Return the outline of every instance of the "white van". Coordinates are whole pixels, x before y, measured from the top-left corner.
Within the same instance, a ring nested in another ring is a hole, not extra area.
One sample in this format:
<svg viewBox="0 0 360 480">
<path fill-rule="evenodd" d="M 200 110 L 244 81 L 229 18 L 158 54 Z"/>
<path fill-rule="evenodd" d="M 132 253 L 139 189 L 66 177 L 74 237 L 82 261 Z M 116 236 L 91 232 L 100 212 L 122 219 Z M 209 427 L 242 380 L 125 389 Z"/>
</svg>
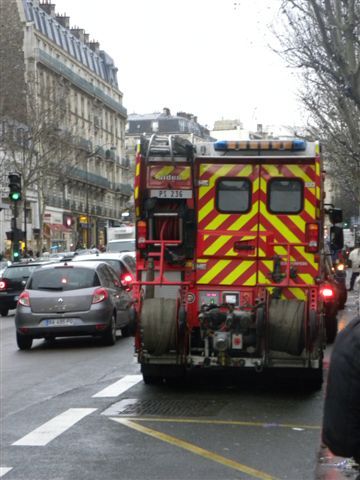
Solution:
<svg viewBox="0 0 360 480">
<path fill-rule="evenodd" d="M 128 252 L 133 253 L 133 256 L 135 256 L 135 238 L 131 238 L 127 239 L 117 239 L 111 240 L 107 243 L 106 248 L 106 252 L 112 252 L 110 253 L 118 252 L 116 253 L 123 252 Z"/>
</svg>

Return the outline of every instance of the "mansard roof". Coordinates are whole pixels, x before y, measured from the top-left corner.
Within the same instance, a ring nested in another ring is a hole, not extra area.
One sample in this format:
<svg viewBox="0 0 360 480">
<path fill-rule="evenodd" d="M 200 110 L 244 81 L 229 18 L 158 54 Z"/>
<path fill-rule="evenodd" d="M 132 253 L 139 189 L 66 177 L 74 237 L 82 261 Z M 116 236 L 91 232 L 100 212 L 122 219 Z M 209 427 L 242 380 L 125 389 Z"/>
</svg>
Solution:
<svg viewBox="0 0 360 480">
<path fill-rule="evenodd" d="M 43 10 L 36 0 L 23 0 L 26 18 L 30 22 L 34 22 L 35 28 L 48 38 L 52 42 L 65 51 L 75 59 L 110 84 L 118 88 L 117 73 L 117 69 L 112 58 L 104 51 L 100 50 L 96 52 L 85 42 L 72 33 L 70 29 L 65 27 L 58 22 L 55 17 L 51 16 Z"/>
</svg>

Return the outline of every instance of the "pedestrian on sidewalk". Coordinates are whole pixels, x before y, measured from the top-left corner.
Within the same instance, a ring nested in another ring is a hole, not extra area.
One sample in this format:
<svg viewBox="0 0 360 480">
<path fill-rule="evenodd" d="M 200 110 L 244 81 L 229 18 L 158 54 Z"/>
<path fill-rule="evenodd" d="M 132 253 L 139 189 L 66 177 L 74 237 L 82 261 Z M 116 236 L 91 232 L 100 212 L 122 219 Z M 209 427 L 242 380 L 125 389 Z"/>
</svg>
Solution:
<svg viewBox="0 0 360 480">
<path fill-rule="evenodd" d="M 351 278 L 350 281 L 349 291 L 353 291 L 354 285 L 356 279 L 360 274 L 360 245 L 358 241 L 356 247 L 350 253 L 348 258 L 351 264 L 352 272 Z"/>
<path fill-rule="evenodd" d="M 351 321 L 337 336 L 333 349 L 330 362 L 324 406 L 324 412 L 322 430 L 322 441 L 330 450 L 333 454 L 344 457 L 353 457 L 357 463 L 360 463 L 360 315 Z"/>
</svg>

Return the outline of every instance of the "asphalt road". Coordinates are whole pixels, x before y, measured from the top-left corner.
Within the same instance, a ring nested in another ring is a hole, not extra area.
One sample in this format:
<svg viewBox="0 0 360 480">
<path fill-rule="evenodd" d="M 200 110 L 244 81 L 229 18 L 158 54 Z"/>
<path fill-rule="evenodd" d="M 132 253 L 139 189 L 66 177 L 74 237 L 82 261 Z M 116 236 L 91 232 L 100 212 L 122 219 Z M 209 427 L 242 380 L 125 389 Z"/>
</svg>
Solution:
<svg viewBox="0 0 360 480">
<path fill-rule="evenodd" d="M 315 392 L 305 391 L 298 383 L 257 375 L 234 379 L 192 377 L 180 385 L 145 386 L 133 353 L 133 338 L 120 338 L 114 347 L 104 347 L 97 339 L 87 338 L 60 339 L 51 344 L 37 339 L 30 351 L 19 351 L 16 346 L 13 316 L 0 319 L 1 399 L 1 441 L 0 478 L 11 480 L 209 480 L 255 479 L 326 480 L 355 479 L 357 475 L 349 460 L 334 457 L 320 446 L 320 430 L 324 390 Z M 351 294 L 346 309 L 340 314 L 340 329 L 356 314 L 355 294 Z M 327 347 L 324 370 L 328 367 L 331 347 Z"/>
</svg>

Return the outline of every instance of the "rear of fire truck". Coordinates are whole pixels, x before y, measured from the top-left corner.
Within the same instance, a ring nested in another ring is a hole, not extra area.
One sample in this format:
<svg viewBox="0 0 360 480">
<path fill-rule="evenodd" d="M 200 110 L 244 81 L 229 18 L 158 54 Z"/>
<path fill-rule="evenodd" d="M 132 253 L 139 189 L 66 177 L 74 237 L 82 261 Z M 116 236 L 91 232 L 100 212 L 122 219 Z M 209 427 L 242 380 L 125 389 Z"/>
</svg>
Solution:
<svg viewBox="0 0 360 480">
<path fill-rule="evenodd" d="M 323 177 L 319 144 L 302 140 L 219 142 L 194 145 L 176 136 L 154 137 L 143 138 L 138 147 L 135 184 L 137 263 L 137 276 L 134 288 L 136 326 L 135 345 L 145 383 L 153 383 L 172 376 L 182 375 L 189 369 L 223 369 L 234 372 L 238 369 L 292 369 L 303 372 L 312 384 L 321 385 L 324 342 L 324 293 L 328 295 L 323 238 L 324 211 Z"/>
</svg>

